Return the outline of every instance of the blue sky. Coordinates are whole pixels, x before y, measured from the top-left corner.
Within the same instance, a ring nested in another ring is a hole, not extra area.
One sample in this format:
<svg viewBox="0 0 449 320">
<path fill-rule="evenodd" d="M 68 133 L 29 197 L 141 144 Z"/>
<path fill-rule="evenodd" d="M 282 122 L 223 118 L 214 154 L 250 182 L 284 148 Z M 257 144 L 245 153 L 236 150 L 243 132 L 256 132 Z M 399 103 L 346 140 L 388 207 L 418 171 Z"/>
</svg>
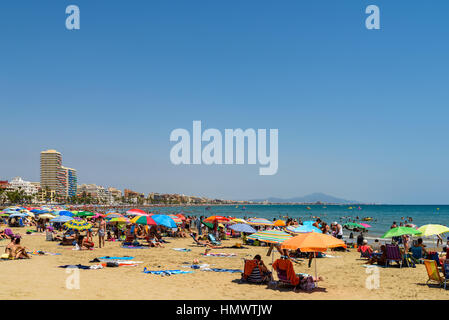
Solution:
<svg viewBox="0 0 449 320">
<path fill-rule="evenodd" d="M 348 199 L 371 202 L 415 204 L 449 204 L 449 130 L 447 125 L 449 98 L 449 26 L 447 22 L 448 1 L 419 2 L 375 0 L 371 1 L 227 0 L 116 1 L 84 0 L 62 1 L 16 1 L 0 3 L 0 107 L 2 128 L 0 178 L 19 176 L 32 181 L 39 181 L 39 151 L 53 147 L 63 154 L 63 164 L 78 169 L 79 182 L 131 188 L 141 192 L 181 193 L 233 199 L 249 199 L 273 196 L 289 197 L 321 192 Z M 275 176 L 258 176 L 259 165 L 227 166 L 173 166 L 170 161 L 170 132 L 177 128 L 191 129 L 193 120 L 201 120 L 204 128 L 274 128 L 279 129 L 279 170 Z M 81 9 L 81 30 L 70 31 L 65 28 L 65 7 L 72 3 Z M 381 12 L 381 30 L 366 30 L 364 9 L 371 4 L 379 5 Z"/>
</svg>

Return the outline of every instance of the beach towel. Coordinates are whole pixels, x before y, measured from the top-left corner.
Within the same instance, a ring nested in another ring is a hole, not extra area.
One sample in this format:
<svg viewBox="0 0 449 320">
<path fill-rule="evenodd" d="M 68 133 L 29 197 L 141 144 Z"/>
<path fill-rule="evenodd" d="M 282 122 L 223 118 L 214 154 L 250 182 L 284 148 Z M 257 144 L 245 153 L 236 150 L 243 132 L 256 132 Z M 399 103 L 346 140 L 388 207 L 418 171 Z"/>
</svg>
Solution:
<svg viewBox="0 0 449 320">
<path fill-rule="evenodd" d="M 171 248 L 176 251 L 186 252 L 190 252 L 191 250 L 192 249 L 180 248 Z"/>
<path fill-rule="evenodd" d="M 136 266 L 139 264 L 130 262 L 124 262 L 120 263 L 115 261 L 110 261 L 99 264 L 102 265 L 104 267 L 111 267 L 128 266 Z M 142 263 L 141 261 L 140 263 Z"/>
<path fill-rule="evenodd" d="M 175 274 L 184 274 L 193 273 L 193 271 L 174 270 L 163 270 L 153 271 L 149 270 L 145 267 L 143 271 L 145 273 L 149 274 L 153 274 L 165 276 L 169 276 Z"/>
<path fill-rule="evenodd" d="M 242 270 L 238 269 L 233 269 L 217 268 L 204 268 L 201 270 L 206 271 L 221 272 L 238 273 L 242 273 Z"/>
<path fill-rule="evenodd" d="M 69 265 L 57 266 L 60 268 L 74 268 L 83 269 L 88 270 L 86 269 L 91 269 L 90 266 L 86 266 L 79 264 L 77 265 Z"/>
<path fill-rule="evenodd" d="M 125 265 L 138 264 L 143 263 L 143 261 L 126 260 L 122 260 L 116 259 L 118 260 L 106 259 L 99 259 L 101 263 L 102 262 L 109 262 L 121 264 Z"/>
<path fill-rule="evenodd" d="M 104 256 L 97 259 L 109 260 L 107 259 L 114 260 L 130 260 L 134 259 L 134 257 L 126 256 L 120 257 L 116 257 Z"/>
<path fill-rule="evenodd" d="M 121 248 L 128 249 L 148 249 L 151 247 L 145 246 L 134 246 L 126 245 L 122 245 Z"/>
<path fill-rule="evenodd" d="M 37 255 L 61 255 L 61 253 L 54 253 L 46 252 L 38 250 L 34 250 L 36 251 L 28 252 L 27 252 L 28 254 Z"/>
<path fill-rule="evenodd" d="M 203 254 L 203 253 L 200 255 L 215 257 L 233 257 L 237 255 L 233 253 L 213 253 Z"/>
<path fill-rule="evenodd" d="M 279 278 L 281 274 L 285 275 L 286 280 L 288 280 L 291 284 L 295 286 L 299 284 L 300 279 L 299 278 L 296 274 L 294 270 L 293 265 L 291 261 L 287 259 L 277 259 L 272 265 L 274 269 L 278 272 L 278 276 Z"/>
</svg>

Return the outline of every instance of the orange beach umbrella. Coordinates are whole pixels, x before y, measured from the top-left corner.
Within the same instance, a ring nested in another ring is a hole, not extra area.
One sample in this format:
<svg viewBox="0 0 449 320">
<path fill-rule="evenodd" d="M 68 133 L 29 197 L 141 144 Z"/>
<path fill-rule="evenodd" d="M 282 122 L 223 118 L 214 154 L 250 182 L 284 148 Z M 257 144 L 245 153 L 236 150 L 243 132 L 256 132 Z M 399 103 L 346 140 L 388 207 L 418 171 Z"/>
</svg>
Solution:
<svg viewBox="0 0 449 320">
<path fill-rule="evenodd" d="M 274 225 L 277 226 L 284 226 L 286 225 L 285 221 L 281 220 L 278 220 L 274 222 Z"/>
<path fill-rule="evenodd" d="M 330 248 L 342 247 L 346 247 L 346 244 L 341 240 L 334 237 L 330 235 L 322 234 L 314 232 L 310 232 L 308 233 L 304 233 L 291 238 L 283 242 L 280 249 L 287 249 L 294 250 L 299 249 L 303 252 L 323 252 Z"/>
</svg>

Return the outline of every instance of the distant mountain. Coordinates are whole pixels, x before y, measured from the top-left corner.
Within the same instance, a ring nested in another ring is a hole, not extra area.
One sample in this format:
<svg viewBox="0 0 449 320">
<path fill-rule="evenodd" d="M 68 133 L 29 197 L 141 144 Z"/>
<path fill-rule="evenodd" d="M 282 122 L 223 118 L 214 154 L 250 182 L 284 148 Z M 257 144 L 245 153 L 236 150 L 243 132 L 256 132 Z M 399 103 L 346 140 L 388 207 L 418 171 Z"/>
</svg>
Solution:
<svg viewBox="0 0 449 320">
<path fill-rule="evenodd" d="M 260 202 L 267 201 L 273 203 L 312 203 L 319 202 L 326 203 L 347 204 L 351 203 L 352 204 L 359 203 L 356 201 L 343 199 L 324 194 L 325 193 L 314 193 L 301 197 L 287 198 L 287 199 L 272 197 L 264 199 L 251 200 L 255 202 Z"/>
</svg>

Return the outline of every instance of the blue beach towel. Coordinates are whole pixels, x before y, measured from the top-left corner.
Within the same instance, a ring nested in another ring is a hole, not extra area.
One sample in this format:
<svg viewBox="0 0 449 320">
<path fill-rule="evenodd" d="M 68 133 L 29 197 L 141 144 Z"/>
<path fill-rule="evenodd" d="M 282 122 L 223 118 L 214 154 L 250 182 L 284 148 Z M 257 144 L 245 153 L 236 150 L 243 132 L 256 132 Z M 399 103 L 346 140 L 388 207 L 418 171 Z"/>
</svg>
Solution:
<svg viewBox="0 0 449 320">
<path fill-rule="evenodd" d="M 103 256 L 105 257 L 101 257 L 98 259 L 110 260 L 108 259 L 113 260 L 131 260 L 135 258 L 133 257 L 126 256 L 122 257 L 115 257 Z"/>
<path fill-rule="evenodd" d="M 141 246 L 134 246 L 122 245 L 121 248 L 128 249 L 148 249 L 151 247 Z"/>
<path fill-rule="evenodd" d="M 242 270 L 236 269 L 231 269 L 217 268 L 213 268 L 207 269 L 207 268 L 203 270 L 205 271 L 222 272 L 237 273 L 242 273 Z"/>
<path fill-rule="evenodd" d="M 191 250 L 192 249 L 180 248 L 172 248 L 173 250 L 183 252 L 190 252 Z"/>
<path fill-rule="evenodd" d="M 145 267 L 143 271 L 145 273 L 150 274 L 161 275 L 165 275 L 182 274 L 193 273 L 193 271 L 174 270 L 163 270 L 153 271 L 149 270 Z"/>
</svg>

